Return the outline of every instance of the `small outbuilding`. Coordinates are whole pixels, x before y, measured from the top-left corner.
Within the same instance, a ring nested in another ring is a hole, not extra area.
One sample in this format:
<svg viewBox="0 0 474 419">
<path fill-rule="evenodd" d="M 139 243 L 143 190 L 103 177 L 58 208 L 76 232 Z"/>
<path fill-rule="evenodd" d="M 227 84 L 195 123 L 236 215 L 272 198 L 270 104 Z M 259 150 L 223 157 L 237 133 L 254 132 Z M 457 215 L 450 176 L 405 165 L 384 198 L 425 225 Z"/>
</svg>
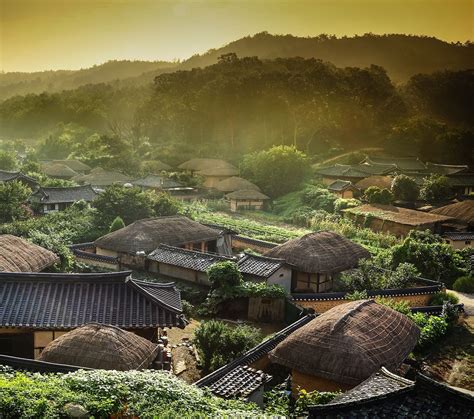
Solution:
<svg viewBox="0 0 474 419">
<path fill-rule="evenodd" d="M 350 199 L 355 197 L 359 192 L 359 190 L 351 181 L 337 180 L 329 185 L 328 186 L 328 190 L 335 195 L 340 198 Z"/>
<path fill-rule="evenodd" d="M 63 364 L 88 368 L 125 371 L 147 369 L 158 354 L 160 346 L 144 338 L 115 326 L 96 323 L 89 323 L 64 334 L 49 343 L 40 354 L 38 360 L 59 364 Z"/>
<path fill-rule="evenodd" d="M 370 258 L 370 254 L 365 248 L 334 232 L 328 231 L 311 233 L 297 239 L 290 240 L 267 251 L 264 256 L 282 259 L 292 266 L 291 291 L 311 293 L 327 292 L 332 290 L 335 277 L 340 272 L 357 267 L 360 259 Z"/>
<path fill-rule="evenodd" d="M 0 272 L 40 272 L 60 261 L 59 257 L 54 253 L 44 248 L 29 242 L 19 237 L 6 234 L 0 235 Z"/>
<path fill-rule="evenodd" d="M 267 201 L 271 198 L 257 190 L 253 189 L 246 189 L 244 190 L 240 190 L 224 195 L 230 204 L 230 209 L 232 212 L 236 212 L 240 210 L 263 210 Z"/>
<path fill-rule="evenodd" d="M 41 187 L 34 193 L 30 196 L 29 201 L 36 207 L 35 212 L 43 214 L 64 210 L 76 202 L 80 201 L 84 201 L 88 203 L 92 202 L 99 194 L 89 185 L 84 185 L 82 186 L 54 187 Z"/>
<path fill-rule="evenodd" d="M 368 378 L 383 366 L 392 371 L 396 371 L 415 346 L 420 333 L 419 328 L 406 316 L 386 306 L 379 304 L 372 300 L 360 300 L 336 306 L 320 315 L 294 332 L 279 344 L 269 354 L 270 361 L 290 368 L 292 372 L 292 390 L 295 395 L 299 388 L 309 391 L 327 391 L 348 390 Z"/>
<path fill-rule="evenodd" d="M 228 193 L 233 192 L 241 190 L 253 190 L 260 191 L 259 187 L 253 183 L 243 178 L 236 176 L 231 177 L 220 181 L 214 188 L 221 192 Z"/>
</svg>

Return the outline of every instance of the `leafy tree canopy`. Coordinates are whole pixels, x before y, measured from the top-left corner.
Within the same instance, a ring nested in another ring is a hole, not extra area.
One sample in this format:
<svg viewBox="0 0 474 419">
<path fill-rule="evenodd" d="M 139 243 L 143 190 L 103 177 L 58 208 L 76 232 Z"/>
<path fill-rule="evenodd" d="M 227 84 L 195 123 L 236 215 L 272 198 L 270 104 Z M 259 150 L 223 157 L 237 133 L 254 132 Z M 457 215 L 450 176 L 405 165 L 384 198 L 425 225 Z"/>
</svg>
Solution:
<svg viewBox="0 0 474 419">
<path fill-rule="evenodd" d="M 364 198 L 371 204 L 383 204 L 388 205 L 392 203 L 394 198 L 392 193 L 387 189 L 382 189 L 376 186 L 371 186 L 365 191 Z"/>
<path fill-rule="evenodd" d="M 9 222 L 23 218 L 28 215 L 28 209 L 26 205 L 26 201 L 31 194 L 31 189 L 20 182 L 16 181 L 0 183 L 0 223 L 4 223 Z"/>
<path fill-rule="evenodd" d="M 440 202 L 445 201 L 453 197 L 453 192 L 451 187 L 449 183 L 449 179 L 446 176 L 432 175 L 429 177 L 424 179 L 423 183 L 420 189 L 420 197 L 424 200 L 431 202 Z"/>
<path fill-rule="evenodd" d="M 417 184 L 414 179 L 408 176 L 402 174 L 395 177 L 392 182 L 391 189 L 395 200 L 411 201 L 415 201 L 418 197 L 419 193 L 419 188 Z"/>
</svg>

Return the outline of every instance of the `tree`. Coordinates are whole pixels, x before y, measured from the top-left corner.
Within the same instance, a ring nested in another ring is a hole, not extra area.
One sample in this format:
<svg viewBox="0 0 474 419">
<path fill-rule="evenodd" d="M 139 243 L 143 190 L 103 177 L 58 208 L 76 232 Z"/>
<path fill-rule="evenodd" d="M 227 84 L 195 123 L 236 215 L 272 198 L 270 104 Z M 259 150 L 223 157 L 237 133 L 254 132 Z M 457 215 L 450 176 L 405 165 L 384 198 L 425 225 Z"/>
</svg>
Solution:
<svg viewBox="0 0 474 419">
<path fill-rule="evenodd" d="M 180 203 L 175 199 L 171 197 L 168 193 L 161 193 L 155 196 L 153 208 L 155 215 L 160 216 L 165 216 L 174 215 L 178 213 L 181 207 Z"/>
<path fill-rule="evenodd" d="M 417 184 L 414 179 L 408 176 L 402 174 L 395 177 L 392 182 L 391 189 L 395 200 L 410 201 L 414 201 L 418 198 L 419 192 L 419 188 Z"/>
<path fill-rule="evenodd" d="M 256 345 L 262 339 L 259 330 L 248 325 L 232 327 L 223 322 L 214 320 L 205 322 L 201 323 L 199 327 L 195 330 L 194 341 L 202 359 L 202 366 L 205 373 L 215 370 L 233 360 Z"/>
<path fill-rule="evenodd" d="M 241 166 L 242 176 L 257 184 L 267 194 L 272 197 L 282 196 L 299 188 L 303 182 L 309 175 L 311 170 L 309 162 L 305 154 L 299 151 L 295 147 L 285 146 L 275 146 L 270 149 L 250 154 L 244 156 Z"/>
<path fill-rule="evenodd" d="M 326 189 L 314 186 L 309 186 L 305 188 L 305 189 L 301 197 L 301 202 L 306 205 L 313 209 L 318 210 L 323 210 L 329 212 L 334 212 L 334 207 L 337 197 Z"/>
<path fill-rule="evenodd" d="M 16 169 L 17 165 L 17 163 L 15 155 L 13 152 L 5 151 L 0 150 L 0 170 L 12 171 Z"/>
<path fill-rule="evenodd" d="M 118 230 L 125 227 L 125 224 L 121 217 L 117 216 L 113 221 L 110 226 L 109 228 L 109 232 L 117 231 Z"/>
<path fill-rule="evenodd" d="M 393 196 L 391 192 L 387 189 L 381 189 L 376 186 L 370 186 L 365 192 L 364 196 L 367 201 L 371 204 L 383 204 L 387 205 L 391 204 L 393 200 Z"/>
<path fill-rule="evenodd" d="M 434 174 L 429 177 L 424 179 L 420 191 L 420 197 L 424 200 L 428 202 L 438 202 L 445 201 L 449 199 L 453 196 L 453 192 L 447 177 Z"/>
<path fill-rule="evenodd" d="M 13 221 L 24 217 L 28 214 L 28 210 L 26 206 L 26 202 L 31 193 L 31 189 L 20 182 L 16 181 L 11 181 L 13 182 L 0 183 L 0 222 L 4 223 Z"/>
<path fill-rule="evenodd" d="M 222 288 L 240 285 L 242 282 L 242 276 L 238 268 L 236 263 L 231 261 L 224 261 L 215 263 L 207 270 L 207 274 L 210 282 L 213 288 Z"/>
</svg>

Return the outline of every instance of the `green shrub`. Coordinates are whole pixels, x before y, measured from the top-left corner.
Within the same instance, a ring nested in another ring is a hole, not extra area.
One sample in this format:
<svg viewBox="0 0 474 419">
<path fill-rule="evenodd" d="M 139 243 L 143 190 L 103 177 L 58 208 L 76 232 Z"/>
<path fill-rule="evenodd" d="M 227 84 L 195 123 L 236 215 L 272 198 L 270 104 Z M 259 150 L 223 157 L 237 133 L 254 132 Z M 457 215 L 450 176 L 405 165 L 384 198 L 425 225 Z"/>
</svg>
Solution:
<svg viewBox="0 0 474 419">
<path fill-rule="evenodd" d="M 215 289 L 240 285 L 242 281 L 242 276 L 238 268 L 236 263 L 231 261 L 224 261 L 215 263 L 207 269 L 207 274 L 210 282 Z"/>
<path fill-rule="evenodd" d="M 363 300 L 368 298 L 367 291 L 365 290 L 361 290 L 363 291 L 354 291 L 351 293 L 347 293 L 345 297 L 348 300 L 352 301 Z"/>
<path fill-rule="evenodd" d="M 411 309 L 409 304 L 406 300 L 398 301 L 393 299 L 382 297 L 378 297 L 380 298 L 376 298 L 376 302 L 378 303 L 389 307 L 396 311 L 406 315 L 408 315 L 411 313 Z"/>
<path fill-rule="evenodd" d="M 339 198 L 335 201 L 334 206 L 334 212 L 339 213 L 343 210 L 349 208 L 353 208 L 361 205 L 361 201 L 357 199 L 353 198 L 349 199 Z"/>
<path fill-rule="evenodd" d="M 430 299 L 429 305 L 433 306 L 437 306 L 442 305 L 446 301 L 450 302 L 452 304 L 458 304 L 459 302 L 459 298 L 455 295 L 453 293 L 445 292 L 440 292 L 436 294 Z"/>
<path fill-rule="evenodd" d="M 419 350 L 425 349 L 438 341 L 442 337 L 447 333 L 448 328 L 448 324 L 447 320 L 443 317 L 439 317 L 434 315 L 429 316 L 425 314 L 421 313 L 413 313 L 409 315 L 409 316 L 415 323 L 420 329 L 420 336 L 418 340 L 416 348 Z"/>
<path fill-rule="evenodd" d="M 124 222 L 120 216 L 117 216 L 113 221 L 110 226 L 109 228 L 109 232 L 113 232 L 123 228 L 125 227 L 125 223 Z"/>
<path fill-rule="evenodd" d="M 182 300 L 182 306 L 183 312 L 185 316 L 188 320 L 192 318 L 194 316 L 195 308 L 190 302 L 186 300 Z"/>
<path fill-rule="evenodd" d="M 454 290 L 459 292 L 470 293 L 474 293 L 474 277 L 470 276 L 464 276 L 459 278 L 454 282 L 453 287 Z"/>
<path fill-rule="evenodd" d="M 382 189 L 376 186 L 372 186 L 367 188 L 364 194 L 365 200 L 371 204 L 391 204 L 394 198 L 392 193 L 387 189 Z"/>
<path fill-rule="evenodd" d="M 341 393 L 339 392 L 320 392 L 316 391 L 308 392 L 302 388 L 298 394 L 295 404 L 294 414 L 298 417 L 304 417 L 308 415 L 308 410 L 309 406 L 326 404 L 330 402 L 337 396 Z"/>
<path fill-rule="evenodd" d="M 326 189 L 318 187 L 312 186 L 307 186 L 304 191 L 301 198 L 302 204 L 316 210 L 323 210 L 329 212 L 334 212 L 334 207 L 337 197 Z"/>
</svg>

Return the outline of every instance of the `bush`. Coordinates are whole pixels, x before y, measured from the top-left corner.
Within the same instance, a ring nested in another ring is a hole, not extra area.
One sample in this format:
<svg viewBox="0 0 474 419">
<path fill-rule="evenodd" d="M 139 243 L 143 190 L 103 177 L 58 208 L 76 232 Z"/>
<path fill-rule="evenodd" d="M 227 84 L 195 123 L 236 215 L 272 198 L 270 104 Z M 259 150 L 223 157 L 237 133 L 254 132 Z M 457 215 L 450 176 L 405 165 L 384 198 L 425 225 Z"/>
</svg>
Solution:
<svg viewBox="0 0 474 419">
<path fill-rule="evenodd" d="M 345 299 L 352 301 L 363 300 L 368 298 L 367 291 L 365 290 L 361 290 L 363 291 L 353 291 L 352 293 L 348 293 L 345 295 Z"/>
<path fill-rule="evenodd" d="M 339 392 L 320 392 L 316 391 L 308 392 L 303 389 L 301 389 L 296 400 L 294 414 L 298 417 L 307 417 L 308 413 L 309 406 L 326 404 L 330 402 L 337 396 L 341 393 Z"/>
<path fill-rule="evenodd" d="M 447 333 L 448 328 L 448 324 L 447 320 L 443 317 L 433 316 L 428 316 L 422 313 L 416 313 L 408 315 L 417 325 L 420 329 L 420 335 L 419 339 L 417 343 L 417 347 L 420 351 L 430 346 L 438 341 L 442 337 Z"/>
<path fill-rule="evenodd" d="M 307 206 L 313 209 L 318 210 L 323 210 L 327 212 L 334 212 L 334 207 L 337 197 L 326 189 L 314 186 L 307 186 L 303 192 L 301 199 L 302 203 Z"/>
<path fill-rule="evenodd" d="M 445 301 L 449 302 L 452 304 L 458 304 L 459 302 L 459 298 L 455 295 L 453 293 L 445 292 L 439 292 L 432 297 L 429 303 L 432 306 L 438 306 L 443 305 Z"/>
<path fill-rule="evenodd" d="M 420 197 L 424 200 L 428 202 L 437 202 L 444 201 L 449 199 L 453 196 L 453 192 L 447 177 L 433 174 L 429 177 L 424 179 L 422 185 L 420 189 Z"/>
<path fill-rule="evenodd" d="M 394 197 L 392 193 L 387 189 L 381 189 L 376 186 L 372 186 L 367 188 L 364 194 L 365 200 L 371 204 L 385 204 L 387 205 L 392 203 Z"/>
<path fill-rule="evenodd" d="M 453 287 L 454 290 L 459 292 L 470 293 L 470 294 L 474 293 L 474 277 L 468 276 L 464 276 L 459 278 L 454 282 Z"/>
<path fill-rule="evenodd" d="M 352 198 L 350 199 L 339 198 L 335 201 L 334 206 L 334 212 L 339 213 L 343 210 L 349 208 L 354 208 L 361 205 L 361 201 L 357 199 Z"/>
<path fill-rule="evenodd" d="M 199 352 L 202 362 L 202 367 L 205 373 L 213 371 L 237 358 L 239 356 L 259 343 L 261 339 L 260 330 L 246 325 L 240 326 L 232 327 L 221 321 L 211 320 L 203 323 L 195 330 L 194 342 Z"/>
<path fill-rule="evenodd" d="M 406 315 L 408 316 L 411 312 L 411 310 L 410 306 L 408 302 L 404 300 L 400 301 L 397 301 L 393 299 L 381 297 L 377 298 L 376 297 L 376 302 L 391 308 L 396 311 Z"/>
<path fill-rule="evenodd" d="M 182 305 L 183 313 L 188 320 L 194 317 L 195 307 L 189 302 L 185 300 L 182 300 Z"/>
<path fill-rule="evenodd" d="M 207 271 L 208 278 L 211 284 L 214 289 L 236 286 L 241 284 L 242 280 L 242 276 L 238 269 L 237 264 L 231 261 L 226 261 L 214 263 Z"/>
<path fill-rule="evenodd" d="M 392 182 L 391 189 L 395 200 L 414 201 L 418 198 L 419 192 L 419 188 L 417 184 L 414 179 L 408 176 L 402 174 L 395 177 Z"/>
<path fill-rule="evenodd" d="M 109 232 L 113 232 L 123 228 L 125 227 L 125 224 L 121 217 L 117 216 L 113 221 L 110 226 L 109 228 Z"/>
</svg>

